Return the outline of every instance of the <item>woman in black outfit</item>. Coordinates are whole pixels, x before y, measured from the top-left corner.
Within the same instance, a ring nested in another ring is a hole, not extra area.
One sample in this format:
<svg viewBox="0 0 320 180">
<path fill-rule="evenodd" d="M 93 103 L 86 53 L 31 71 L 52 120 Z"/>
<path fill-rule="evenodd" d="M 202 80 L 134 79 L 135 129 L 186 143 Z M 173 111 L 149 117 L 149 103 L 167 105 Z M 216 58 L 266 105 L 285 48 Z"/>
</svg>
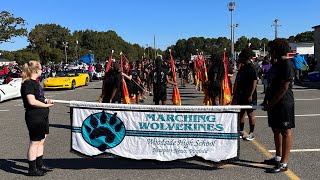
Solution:
<svg viewBox="0 0 320 180">
<path fill-rule="evenodd" d="M 45 175 L 47 171 L 52 171 L 53 169 L 46 166 L 43 163 L 44 142 L 47 134 L 49 134 L 49 118 L 48 120 L 49 112 L 49 107 L 53 106 L 52 102 L 44 97 L 44 93 L 42 88 L 36 80 L 42 74 L 41 65 L 38 61 L 30 61 L 29 63 L 25 63 L 23 67 L 23 82 L 21 88 L 21 94 L 24 105 L 25 111 L 25 119 L 26 123 L 29 133 L 30 142 L 28 152 L 28 159 L 29 167 L 28 176 L 41 176 Z"/>
</svg>

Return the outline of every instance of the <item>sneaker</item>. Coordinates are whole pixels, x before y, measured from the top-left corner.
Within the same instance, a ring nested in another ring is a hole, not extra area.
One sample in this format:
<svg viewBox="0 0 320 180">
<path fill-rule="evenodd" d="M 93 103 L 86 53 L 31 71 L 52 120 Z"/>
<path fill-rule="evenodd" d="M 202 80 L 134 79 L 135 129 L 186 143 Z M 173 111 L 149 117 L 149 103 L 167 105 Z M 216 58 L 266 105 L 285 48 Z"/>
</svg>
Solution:
<svg viewBox="0 0 320 180">
<path fill-rule="evenodd" d="M 254 140 L 254 136 L 253 133 L 251 133 L 247 136 L 249 137 L 246 137 L 247 142 L 248 141 L 250 141 Z"/>
<path fill-rule="evenodd" d="M 261 163 L 269 165 L 275 165 L 276 166 L 281 163 L 279 162 L 281 161 L 276 161 L 274 157 L 273 158 L 265 160 Z"/>
<path fill-rule="evenodd" d="M 239 138 L 242 139 L 243 139 L 244 135 L 243 131 L 240 131 L 239 134 Z"/>
<path fill-rule="evenodd" d="M 277 166 L 267 172 L 272 173 L 276 173 L 283 172 L 288 170 L 288 166 L 285 166 L 281 163 L 280 162 Z"/>
</svg>

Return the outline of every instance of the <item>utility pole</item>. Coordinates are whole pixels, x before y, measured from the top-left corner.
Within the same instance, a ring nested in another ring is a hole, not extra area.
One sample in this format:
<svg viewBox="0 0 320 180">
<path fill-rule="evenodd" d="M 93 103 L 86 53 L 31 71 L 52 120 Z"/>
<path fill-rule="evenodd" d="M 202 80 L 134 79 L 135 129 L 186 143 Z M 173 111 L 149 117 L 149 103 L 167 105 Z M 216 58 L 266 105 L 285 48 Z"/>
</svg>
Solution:
<svg viewBox="0 0 320 180">
<path fill-rule="evenodd" d="M 148 45 L 150 44 L 146 44 L 147 49 L 147 53 L 148 59 L 150 59 L 149 54 L 149 49 Z"/>
<path fill-rule="evenodd" d="M 78 45 L 78 41 L 76 37 L 76 56 L 77 60 L 79 60 L 78 53 L 78 48 L 77 50 Z"/>
<path fill-rule="evenodd" d="M 157 57 L 156 46 L 156 35 L 154 33 L 154 56 L 155 54 L 154 59 L 158 58 Z"/>
<path fill-rule="evenodd" d="M 234 26 L 233 23 L 233 12 L 235 9 L 235 2 L 231 1 L 228 3 L 229 10 L 231 14 L 230 31 L 231 29 L 231 51 L 232 59 L 234 59 L 234 45 L 233 32 L 234 28 L 232 27 Z"/>
<path fill-rule="evenodd" d="M 282 26 L 278 24 L 279 20 L 280 19 L 275 19 L 274 22 L 274 24 L 270 26 L 274 26 L 275 28 L 275 39 L 278 38 L 278 27 Z"/>
<path fill-rule="evenodd" d="M 65 50 L 65 61 L 67 64 L 67 50 L 66 50 L 68 46 L 68 42 L 62 42 L 64 46 Z"/>
</svg>

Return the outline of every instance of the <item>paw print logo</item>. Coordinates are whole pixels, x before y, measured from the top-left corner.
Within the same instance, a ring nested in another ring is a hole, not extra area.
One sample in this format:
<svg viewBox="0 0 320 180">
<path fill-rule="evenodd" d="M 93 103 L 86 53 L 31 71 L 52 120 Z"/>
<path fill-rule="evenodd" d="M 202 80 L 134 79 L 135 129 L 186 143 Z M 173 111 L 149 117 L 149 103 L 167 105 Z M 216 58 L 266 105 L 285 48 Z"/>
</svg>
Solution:
<svg viewBox="0 0 320 180">
<path fill-rule="evenodd" d="M 82 126 L 82 135 L 86 142 L 102 151 L 113 148 L 120 144 L 125 136 L 125 127 L 122 121 L 118 118 L 117 117 L 117 113 L 113 114 L 108 114 L 103 111 L 100 113 L 92 114 L 85 119 Z"/>
</svg>

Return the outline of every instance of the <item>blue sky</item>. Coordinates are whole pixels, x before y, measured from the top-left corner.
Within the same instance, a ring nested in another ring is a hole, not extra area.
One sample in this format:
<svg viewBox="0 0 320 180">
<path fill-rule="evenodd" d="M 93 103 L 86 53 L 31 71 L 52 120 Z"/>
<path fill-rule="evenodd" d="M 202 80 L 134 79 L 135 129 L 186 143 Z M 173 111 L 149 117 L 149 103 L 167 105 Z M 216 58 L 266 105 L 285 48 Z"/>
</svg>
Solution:
<svg viewBox="0 0 320 180">
<path fill-rule="evenodd" d="M 230 38 L 230 13 L 227 6 L 229 0 L 161 0 L 156 1 L 140 0 L 62 0 L 33 0 L 29 1 L 21 0 L 0 0 L 0 11 L 4 10 L 8 11 L 16 16 L 24 18 L 28 24 L 26 28 L 30 31 L 36 24 L 55 23 L 68 28 L 72 31 L 90 29 L 98 31 L 102 31 L 113 30 L 125 40 L 132 43 L 137 43 L 144 47 L 148 44 L 153 46 L 153 37 L 156 33 L 157 47 L 164 49 L 168 46 L 176 43 L 178 39 L 193 37 L 226 37 Z M 314 25 L 320 25 L 319 0 L 306 0 L 302 1 L 282 0 L 233 0 L 237 3 L 233 18 L 234 22 L 240 24 L 235 33 L 235 40 L 242 36 L 274 39 L 274 27 L 271 27 L 275 18 L 280 19 L 279 37 L 288 37 L 306 31 L 310 31 Z M 13 43 L 4 43 L 0 44 L 0 50 L 17 50 L 23 48 L 28 45 L 27 38 L 15 38 Z"/>
</svg>

